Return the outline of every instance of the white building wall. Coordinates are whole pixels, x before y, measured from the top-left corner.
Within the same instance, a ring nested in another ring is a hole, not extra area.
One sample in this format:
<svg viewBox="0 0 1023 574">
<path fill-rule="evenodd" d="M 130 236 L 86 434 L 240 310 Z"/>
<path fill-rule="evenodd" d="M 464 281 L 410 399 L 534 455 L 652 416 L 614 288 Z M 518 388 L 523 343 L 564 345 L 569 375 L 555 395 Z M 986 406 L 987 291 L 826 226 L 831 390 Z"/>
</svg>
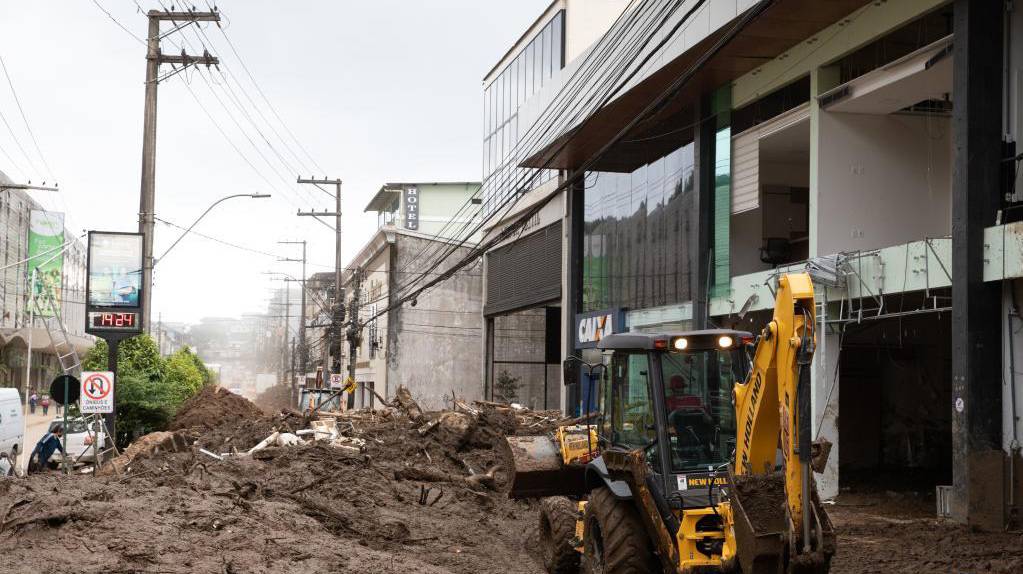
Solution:
<svg viewBox="0 0 1023 574">
<path fill-rule="evenodd" d="M 820 124 L 819 169 L 819 202 L 817 208 L 817 253 L 824 255 L 842 251 L 869 250 L 932 237 L 942 237 L 951 233 L 951 127 L 949 118 L 940 116 L 851 114 L 822 112 Z"/>
</svg>

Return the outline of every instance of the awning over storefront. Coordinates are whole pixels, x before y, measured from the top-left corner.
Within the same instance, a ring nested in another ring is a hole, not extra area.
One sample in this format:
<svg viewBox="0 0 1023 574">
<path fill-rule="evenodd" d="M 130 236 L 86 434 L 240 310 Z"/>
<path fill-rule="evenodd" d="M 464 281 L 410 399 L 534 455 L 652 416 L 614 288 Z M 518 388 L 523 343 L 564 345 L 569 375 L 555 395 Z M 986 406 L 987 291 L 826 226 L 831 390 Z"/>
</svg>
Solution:
<svg viewBox="0 0 1023 574">
<path fill-rule="evenodd" d="M 0 329 L 0 346 L 11 344 L 23 347 L 28 346 L 29 336 L 29 328 L 8 329 Z M 32 350 L 37 351 L 45 351 L 52 349 L 52 341 L 46 329 L 42 327 L 32 328 L 31 338 Z M 73 335 L 69 335 L 71 344 L 81 356 L 94 346 L 95 342 L 91 338 Z"/>
<path fill-rule="evenodd" d="M 775 0 L 768 8 L 699 69 L 677 95 L 610 150 L 592 169 L 603 171 L 629 172 L 675 149 L 692 138 L 695 107 L 700 97 L 740 77 L 868 3 L 863 0 Z M 654 62 L 667 62 L 658 67 L 650 66 L 640 71 L 638 78 L 624 93 L 577 125 L 567 129 L 521 164 L 530 167 L 545 167 L 549 160 L 552 168 L 575 169 L 606 145 L 678 78 L 689 70 L 716 44 L 724 37 L 741 14 L 706 34 L 706 28 L 715 25 L 714 3 L 706 2 L 677 33 L 684 39 L 666 44 Z M 570 65 L 561 72 L 560 81 L 567 81 L 573 72 Z M 703 38 L 693 44 L 690 40 L 702 34 Z M 600 78 L 591 78 L 588 83 L 598 82 Z"/>
</svg>

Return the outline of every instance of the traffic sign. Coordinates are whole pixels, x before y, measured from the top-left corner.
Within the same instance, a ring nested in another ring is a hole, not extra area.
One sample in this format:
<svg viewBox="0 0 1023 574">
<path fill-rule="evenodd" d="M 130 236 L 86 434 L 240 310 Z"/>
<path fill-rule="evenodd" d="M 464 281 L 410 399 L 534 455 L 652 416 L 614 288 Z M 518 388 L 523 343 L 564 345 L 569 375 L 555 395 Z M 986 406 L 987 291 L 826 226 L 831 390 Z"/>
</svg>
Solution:
<svg viewBox="0 0 1023 574">
<path fill-rule="evenodd" d="M 88 414 L 105 414 L 113 412 L 114 384 L 114 372 L 106 371 L 101 372 L 83 372 L 81 382 L 81 412 Z"/>
<path fill-rule="evenodd" d="M 356 389 L 356 381 L 350 376 L 345 380 L 344 387 L 344 391 L 350 394 L 354 393 Z"/>
<path fill-rule="evenodd" d="M 329 384 L 330 388 L 343 388 L 343 374 L 331 374 L 329 378 Z"/>
</svg>

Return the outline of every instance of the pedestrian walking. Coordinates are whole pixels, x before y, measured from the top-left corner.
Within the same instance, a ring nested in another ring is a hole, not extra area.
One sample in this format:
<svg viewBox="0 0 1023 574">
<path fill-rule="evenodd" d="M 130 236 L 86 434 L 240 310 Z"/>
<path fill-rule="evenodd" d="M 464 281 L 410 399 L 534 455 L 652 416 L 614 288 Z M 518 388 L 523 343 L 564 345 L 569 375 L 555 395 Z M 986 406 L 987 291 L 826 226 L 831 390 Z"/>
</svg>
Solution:
<svg viewBox="0 0 1023 574">
<path fill-rule="evenodd" d="M 47 433 L 39 440 L 31 454 L 28 464 L 28 473 L 42 472 L 48 469 L 48 461 L 55 451 L 60 451 L 63 456 L 64 452 L 61 442 L 61 438 L 64 432 L 63 426 L 58 424 L 52 431 Z"/>
<path fill-rule="evenodd" d="M 38 395 L 34 392 L 30 395 L 29 400 L 30 414 L 35 414 L 35 412 L 38 400 Z"/>
<path fill-rule="evenodd" d="M 47 415 L 51 400 L 49 395 L 44 394 L 40 401 L 40 405 L 42 408 L 44 415 Z"/>
</svg>

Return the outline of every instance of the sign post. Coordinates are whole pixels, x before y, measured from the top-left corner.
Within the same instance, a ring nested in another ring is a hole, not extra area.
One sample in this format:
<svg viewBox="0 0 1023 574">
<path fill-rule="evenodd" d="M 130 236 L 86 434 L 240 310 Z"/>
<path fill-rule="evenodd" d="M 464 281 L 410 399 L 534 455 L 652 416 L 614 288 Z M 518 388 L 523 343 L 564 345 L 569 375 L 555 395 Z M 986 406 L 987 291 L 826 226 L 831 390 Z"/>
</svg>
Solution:
<svg viewBox="0 0 1023 574">
<path fill-rule="evenodd" d="M 117 371 L 118 346 L 121 340 L 141 334 L 143 313 L 142 278 L 144 245 L 143 234 L 135 233 L 89 231 L 86 296 L 86 332 L 104 339 L 108 346 L 107 372 L 82 373 L 82 412 L 103 413 L 110 439 L 116 443 L 116 399 L 113 387 Z M 99 393 L 102 388 L 107 390 L 99 399 L 86 394 L 88 375 L 92 375 L 90 390 Z M 91 404 L 90 408 L 103 410 L 85 411 L 87 401 Z"/>
</svg>

